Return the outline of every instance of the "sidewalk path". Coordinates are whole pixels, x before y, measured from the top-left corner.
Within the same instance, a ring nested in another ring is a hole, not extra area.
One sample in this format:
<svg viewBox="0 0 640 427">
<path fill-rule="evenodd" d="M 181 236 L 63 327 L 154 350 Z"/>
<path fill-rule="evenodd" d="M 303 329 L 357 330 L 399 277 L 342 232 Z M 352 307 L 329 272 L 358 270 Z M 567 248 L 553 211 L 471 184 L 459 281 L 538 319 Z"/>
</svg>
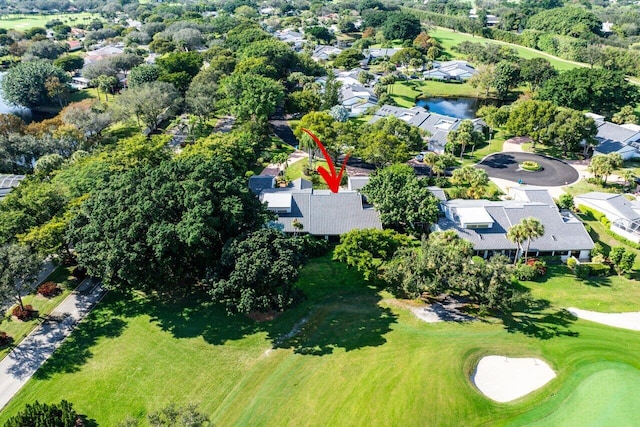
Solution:
<svg viewBox="0 0 640 427">
<path fill-rule="evenodd" d="M 107 292 L 96 279 L 86 279 L 46 318 L 42 324 L 35 329 L 6 356 L 0 363 L 0 410 L 4 407 L 31 377 L 37 370 L 72 331 L 77 323 L 83 319 Z"/>
</svg>

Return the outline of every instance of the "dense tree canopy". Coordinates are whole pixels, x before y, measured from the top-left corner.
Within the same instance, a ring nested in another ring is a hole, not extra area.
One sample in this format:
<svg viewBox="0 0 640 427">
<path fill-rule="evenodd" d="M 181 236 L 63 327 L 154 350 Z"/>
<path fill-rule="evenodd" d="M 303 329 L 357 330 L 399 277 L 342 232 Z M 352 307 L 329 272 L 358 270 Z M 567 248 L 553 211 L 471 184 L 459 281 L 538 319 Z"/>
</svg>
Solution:
<svg viewBox="0 0 640 427">
<path fill-rule="evenodd" d="M 340 236 L 340 244 L 337 245 L 333 253 L 333 259 L 345 263 L 350 267 L 353 267 L 362 272 L 365 280 L 376 280 L 380 268 L 384 262 L 391 260 L 397 250 L 401 247 L 407 246 L 410 240 L 408 236 L 401 234 L 389 229 L 385 230 L 371 229 L 355 229 Z"/>
<path fill-rule="evenodd" d="M 281 311 L 299 301 L 303 293 L 293 286 L 297 278 L 300 267 L 304 264 L 307 258 L 305 237 L 289 237 L 275 228 L 264 228 L 234 240 L 224 248 L 220 261 L 216 266 L 213 274 L 208 282 L 214 299 L 225 303 L 231 312 L 243 312 L 276 310 Z"/>
<path fill-rule="evenodd" d="M 400 12 L 396 13 L 393 13 L 388 16 L 383 26 L 383 33 L 386 40 L 393 40 L 397 39 L 402 40 L 413 40 L 420 34 L 421 30 L 420 20 L 412 14 Z"/>
<path fill-rule="evenodd" d="M 527 28 L 543 31 L 549 33 L 578 37 L 587 37 L 599 34 L 602 24 L 593 13 L 584 8 L 578 7 L 564 7 L 543 11 L 529 18 L 527 22 Z"/>
<path fill-rule="evenodd" d="M 596 69 L 577 68 L 563 72 L 557 76 L 546 81 L 538 94 L 539 99 L 552 101 L 557 105 L 571 108 L 577 110 L 584 110 L 598 113 L 610 117 L 624 106 L 637 103 L 639 90 L 636 86 L 627 81 L 624 74 L 603 69 Z"/>
<path fill-rule="evenodd" d="M 51 102 L 53 98 L 47 89 L 46 84 L 48 79 L 52 78 L 56 78 L 63 83 L 68 81 L 68 76 L 61 68 L 57 67 L 46 61 L 38 60 L 36 61 L 22 62 L 9 70 L 2 80 L 2 90 L 4 98 L 11 103 L 32 108 L 44 105 Z"/>
<path fill-rule="evenodd" d="M 419 229 L 432 223 L 437 219 L 438 211 L 438 201 L 428 189 L 426 181 L 417 178 L 413 169 L 409 165 L 396 164 L 377 171 L 371 178 L 369 182 L 361 191 L 379 212 L 383 225 L 401 229 Z"/>
<path fill-rule="evenodd" d="M 141 130 L 147 128 L 152 131 L 156 129 L 161 115 L 168 115 L 171 111 L 175 111 L 179 106 L 181 101 L 181 97 L 172 84 L 164 82 L 157 81 L 136 86 L 125 91 L 116 99 L 114 106 L 118 116 L 122 119 L 135 118 Z M 153 103 L 148 101 L 153 99 Z"/>
<path fill-rule="evenodd" d="M 444 232 L 432 233 L 428 238 L 424 237 L 420 248 L 400 248 L 385 270 L 385 279 L 393 292 L 405 297 L 414 298 L 425 292 L 435 296 L 445 293 L 460 296 L 466 296 L 482 306 L 492 309 L 508 310 L 516 299 L 516 292 L 511 286 L 509 270 L 506 257 L 498 255 L 485 262 L 472 262 L 473 247 L 469 241 L 459 238 L 453 230 Z"/>
<path fill-rule="evenodd" d="M 280 83 L 272 79 L 258 75 L 242 74 L 234 74 L 221 81 L 221 90 L 226 99 L 226 107 L 230 113 L 241 120 L 256 119 L 265 119 L 275 112 L 276 107 L 282 102 L 284 95 L 284 89 Z"/>
<path fill-rule="evenodd" d="M 70 225 L 69 236 L 76 249 L 79 264 L 86 267 L 90 275 L 102 278 L 105 284 L 112 287 L 172 290 L 190 285 L 204 276 L 205 269 L 219 256 L 225 243 L 231 238 L 256 227 L 264 221 L 263 210 L 259 202 L 248 189 L 245 181 L 226 164 L 194 155 L 166 161 L 157 166 L 149 165 L 130 170 L 112 178 L 99 192 L 95 192 L 83 205 L 79 214 Z"/>
<path fill-rule="evenodd" d="M 17 303 L 24 309 L 22 296 L 33 291 L 39 274 L 42 267 L 42 259 L 27 246 L 18 244 L 0 245 L 0 301 L 3 305 L 9 302 L 13 303 Z"/>
</svg>

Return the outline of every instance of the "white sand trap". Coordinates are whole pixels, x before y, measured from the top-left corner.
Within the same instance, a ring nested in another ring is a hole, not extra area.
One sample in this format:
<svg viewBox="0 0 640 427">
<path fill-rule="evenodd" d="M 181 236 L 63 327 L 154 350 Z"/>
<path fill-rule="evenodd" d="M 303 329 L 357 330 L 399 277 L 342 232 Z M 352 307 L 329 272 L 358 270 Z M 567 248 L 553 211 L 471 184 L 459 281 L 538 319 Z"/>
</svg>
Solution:
<svg viewBox="0 0 640 427">
<path fill-rule="evenodd" d="M 640 331 L 640 312 L 610 313 L 605 313 L 583 310 L 571 307 L 566 309 L 573 315 L 581 319 L 589 320 L 590 321 L 620 328 L 628 329 L 636 331 Z"/>
<path fill-rule="evenodd" d="M 489 398 L 498 402 L 507 402 L 517 399 L 530 393 L 543 386 L 556 377 L 555 373 L 546 362 L 535 358 L 510 358 L 503 356 L 492 355 L 483 357 L 479 362 L 472 380 L 478 389 Z"/>
</svg>

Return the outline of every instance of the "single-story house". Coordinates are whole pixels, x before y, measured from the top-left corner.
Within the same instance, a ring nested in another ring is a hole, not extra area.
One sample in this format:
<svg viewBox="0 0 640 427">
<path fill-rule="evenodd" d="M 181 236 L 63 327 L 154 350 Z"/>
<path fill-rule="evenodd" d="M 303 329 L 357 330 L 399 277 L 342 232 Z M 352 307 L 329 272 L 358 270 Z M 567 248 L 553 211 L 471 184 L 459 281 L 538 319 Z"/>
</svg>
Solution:
<svg viewBox="0 0 640 427">
<path fill-rule="evenodd" d="M 377 106 L 378 99 L 372 89 L 359 85 L 352 85 L 348 86 L 341 86 L 340 91 L 340 97 L 341 103 L 350 113 L 350 117 L 357 117 L 363 114 L 371 108 Z"/>
<path fill-rule="evenodd" d="M 283 30 L 277 31 L 274 33 L 275 37 L 284 42 L 290 45 L 295 51 L 301 50 L 306 42 L 303 32 L 299 32 L 292 29 L 285 29 Z"/>
<path fill-rule="evenodd" d="M 597 127 L 597 133 L 595 137 L 598 143 L 594 150 L 594 155 L 604 155 L 616 152 L 620 154 L 624 160 L 640 157 L 640 126 L 633 124 L 623 124 L 621 125 L 605 121 L 603 116 L 587 112 L 586 116 L 593 118 Z"/>
<path fill-rule="evenodd" d="M 466 81 L 478 72 L 467 61 L 459 60 L 451 61 L 442 62 L 434 61 L 432 64 L 432 69 L 423 72 L 423 74 L 426 79 L 430 79 L 450 81 Z"/>
<path fill-rule="evenodd" d="M 326 61 L 330 60 L 334 56 L 336 56 L 342 52 L 342 49 L 338 48 L 334 46 L 326 45 L 319 45 L 315 47 L 313 52 L 311 56 L 315 61 Z"/>
<path fill-rule="evenodd" d="M 88 52 L 84 59 L 85 64 L 87 64 L 109 57 L 117 55 L 124 53 L 123 46 L 119 46 L 107 46 Z"/>
<path fill-rule="evenodd" d="M 427 146 L 428 150 L 440 153 L 444 152 L 447 141 L 447 136 L 449 132 L 456 129 L 462 121 L 462 119 L 429 112 L 425 108 L 416 106 L 409 109 L 407 108 L 385 105 L 376 111 L 369 123 L 373 123 L 384 117 L 392 115 L 400 119 L 405 121 L 409 124 L 420 128 L 430 133 Z M 480 119 L 472 119 L 476 130 L 482 131 L 486 124 Z"/>
<path fill-rule="evenodd" d="M 67 44 L 68 48 L 68 52 L 72 52 L 80 50 L 83 48 L 83 44 L 81 41 L 77 40 L 68 40 L 64 42 Z"/>
<path fill-rule="evenodd" d="M 298 179 L 285 188 L 263 189 L 258 197 L 267 204 L 267 209 L 277 214 L 276 225 L 289 233 L 301 232 L 326 238 L 334 237 L 355 229 L 375 228 L 382 229 L 379 213 L 371 206 L 366 203 L 362 195 L 356 191 L 340 191 L 334 194 L 329 190 L 314 190 L 308 180 Z M 302 229 L 294 228 L 294 223 L 302 224 Z"/>
<path fill-rule="evenodd" d="M 510 193 L 512 199 L 501 201 L 477 200 L 451 200 L 440 203 L 445 216 L 433 226 L 434 231 L 454 230 L 460 236 L 473 244 L 475 254 L 484 258 L 501 253 L 512 258 L 516 256 L 517 246 L 506 237 L 509 228 L 521 222 L 523 218 L 533 217 L 539 220 L 545 228 L 544 236 L 531 241 L 529 256 L 560 256 L 563 261 L 571 256 L 588 261 L 594 243 L 580 220 L 569 211 L 560 211 L 553 201 L 547 190 L 525 186 L 513 189 Z"/>
<path fill-rule="evenodd" d="M 640 202 L 636 201 L 631 201 L 622 195 L 618 194 L 598 192 L 591 192 L 574 197 L 574 204 L 579 207 L 582 206 L 595 210 L 604 214 L 611 223 L 610 230 L 625 238 L 634 242 L 640 242 Z"/>
<path fill-rule="evenodd" d="M 369 64 L 371 61 L 379 59 L 388 59 L 396 53 L 402 49 L 398 48 L 371 48 L 363 50 L 363 54 L 365 58 L 362 64 Z"/>
<path fill-rule="evenodd" d="M 24 175 L 0 175 L 0 201 L 11 192 L 13 188 L 17 187 L 20 183 L 25 177 Z"/>
</svg>

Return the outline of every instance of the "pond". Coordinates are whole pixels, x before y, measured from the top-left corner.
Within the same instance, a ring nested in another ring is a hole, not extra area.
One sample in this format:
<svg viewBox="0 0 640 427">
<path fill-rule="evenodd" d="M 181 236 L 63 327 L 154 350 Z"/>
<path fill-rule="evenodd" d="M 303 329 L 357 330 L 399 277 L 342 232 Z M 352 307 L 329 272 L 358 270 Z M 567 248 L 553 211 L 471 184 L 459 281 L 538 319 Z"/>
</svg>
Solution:
<svg viewBox="0 0 640 427">
<path fill-rule="evenodd" d="M 416 105 L 424 108 L 433 113 L 464 119 L 474 119 L 479 108 L 484 105 L 498 105 L 499 103 L 495 100 L 489 100 L 470 97 L 457 97 L 453 98 L 437 97 L 425 98 L 416 100 Z"/>
</svg>

